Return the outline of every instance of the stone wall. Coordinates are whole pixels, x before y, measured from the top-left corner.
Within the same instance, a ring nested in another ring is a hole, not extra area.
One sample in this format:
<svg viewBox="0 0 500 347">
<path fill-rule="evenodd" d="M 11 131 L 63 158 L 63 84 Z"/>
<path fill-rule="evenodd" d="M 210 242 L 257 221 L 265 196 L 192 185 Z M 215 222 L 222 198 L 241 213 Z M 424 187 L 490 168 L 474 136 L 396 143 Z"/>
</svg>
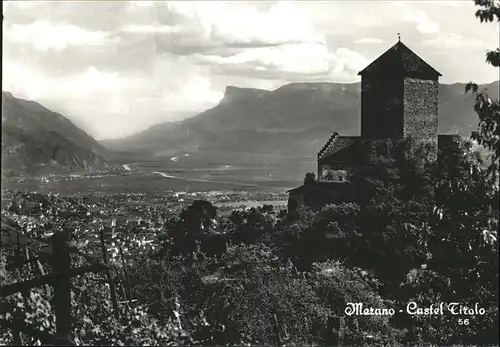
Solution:
<svg viewBox="0 0 500 347">
<path fill-rule="evenodd" d="M 419 143 L 423 143 L 430 144 L 433 149 L 432 154 L 433 158 L 437 158 L 438 132 L 438 80 L 425 80 L 406 78 L 404 80 L 404 120 L 403 129 L 404 137 L 411 137 Z"/>
<path fill-rule="evenodd" d="M 361 117 L 361 136 L 364 138 L 383 138 L 402 137 L 403 129 L 403 80 L 402 76 L 387 74 L 386 75 L 362 76 Z"/>
</svg>

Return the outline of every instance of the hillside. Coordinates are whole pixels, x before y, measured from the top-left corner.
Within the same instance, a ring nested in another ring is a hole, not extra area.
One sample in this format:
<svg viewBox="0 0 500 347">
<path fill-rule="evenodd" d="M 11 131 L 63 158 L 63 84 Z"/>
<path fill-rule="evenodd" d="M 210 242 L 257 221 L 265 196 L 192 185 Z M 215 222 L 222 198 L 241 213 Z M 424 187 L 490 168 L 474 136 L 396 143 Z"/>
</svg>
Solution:
<svg viewBox="0 0 500 347">
<path fill-rule="evenodd" d="M 294 83 L 280 87 L 274 91 L 269 91 L 228 87 L 224 97 L 217 106 L 180 122 L 165 123 L 156 125 L 145 131 L 123 139 L 102 141 L 103 145 L 111 149 L 146 154 L 163 155 L 173 155 L 179 151 L 190 152 L 218 153 L 223 152 L 290 156 L 295 157 L 314 156 L 328 138 L 331 133 L 335 131 L 343 135 L 359 135 L 360 127 L 360 84 L 310 83 Z M 473 112 L 474 96 L 464 94 L 465 83 L 450 85 L 440 84 L 439 133 L 458 133 L 467 137 L 477 127 L 477 115 Z M 485 86 L 492 95 L 498 95 L 500 85 L 496 82 Z"/>
<path fill-rule="evenodd" d="M 74 172 L 85 170 L 89 170 L 106 167 L 106 161 L 110 159 L 108 150 L 62 115 L 51 111 L 38 103 L 17 98 L 10 93 L 3 91 L 2 130 L 2 174 L 12 175 L 21 174 L 36 174 Z"/>
</svg>

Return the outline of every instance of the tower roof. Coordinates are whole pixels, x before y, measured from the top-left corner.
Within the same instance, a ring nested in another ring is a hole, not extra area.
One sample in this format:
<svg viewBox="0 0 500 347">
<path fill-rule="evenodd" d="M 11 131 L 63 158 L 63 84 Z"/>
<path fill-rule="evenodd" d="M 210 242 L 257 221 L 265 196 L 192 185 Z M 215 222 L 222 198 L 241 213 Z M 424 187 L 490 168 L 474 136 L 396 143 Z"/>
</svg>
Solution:
<svg viewBox="0 0 500 347">
<path fill-rule="evenodd" d="M 378 58 L 375 60 L 364 69 L 357 74 L 359 75 L 383 73 L 400 72 L 405 76 L 410 77 L 432 77 L 436 78 L 442 75 L 422 59 L 399 40 L 398 42 L 390 48 Z"/>
</svg>

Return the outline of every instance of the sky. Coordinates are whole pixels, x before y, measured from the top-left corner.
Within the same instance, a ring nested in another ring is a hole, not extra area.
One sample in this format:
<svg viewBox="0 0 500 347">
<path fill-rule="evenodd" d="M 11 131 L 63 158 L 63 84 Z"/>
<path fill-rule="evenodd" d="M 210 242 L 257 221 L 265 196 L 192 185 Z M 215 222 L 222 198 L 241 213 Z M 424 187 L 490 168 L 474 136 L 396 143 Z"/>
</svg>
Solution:
<svg viewBox="0 0 500 347">
<path fill-rule="evenodd" d="M 60 112 L 97 139 L 119 138 L 141 131 L 159 123 L 183 119 L 215 106 L 222 99 L 226 86 L 248 87 L 272 90 L 282 85 L 294 82 L 330 82 L 349 83 L 359 81 L 358 72 L 397 42 L 399 32 L 404 43 L 442 74 L 441 83 L 469 82 L 488 83 L 498 79 L 499 71 L 485 63 L 485 51 L 499 47 L 499 23 L 482 23 L 474 16 L 476 9 L 472 0 L 446 1 L 435 0 L 413 1 L 352 0 L 332 1 L 192 1 L 38 1 L 4 1 L 2 88 L 21 98 L 38 101 L 50 109 Z"/>
</svg>

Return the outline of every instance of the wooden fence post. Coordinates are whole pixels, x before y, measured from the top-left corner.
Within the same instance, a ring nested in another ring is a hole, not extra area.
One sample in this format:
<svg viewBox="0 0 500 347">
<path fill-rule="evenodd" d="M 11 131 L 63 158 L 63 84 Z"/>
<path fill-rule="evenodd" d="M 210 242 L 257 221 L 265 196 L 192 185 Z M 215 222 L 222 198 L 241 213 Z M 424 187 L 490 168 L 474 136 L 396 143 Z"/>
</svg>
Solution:
<svg viewBox="0 0 500 347">
<path fill-rule="evenodd" d="M 20 332 L 18 328 L 17 330 L 13 331 L 13 339 L 14 345 L 16 345 L 20 346 L 24 345 L 23 339 L 21 331 Z"/>
<path fill-rule="evenodd" d="M 69 233 L 65 231 L 55 233 L 52 238 L 52 253 L 51 258 L 52 272 L 46 275 L 42 266 L 38 258 L 30 259 L 28 250 L 25 248 L 26 260 L 18 259 L 20 263 L 14 264 L 10 264 L 10 268 L 18 268 L 26 264 L 36 263 L 41 276 L 23 281 L 3 286 L 0 289 L 0 297 L 5 297 L 20 292 L 24 298 L 28 297 L 29 290 L 34 287 L 45 286 L 48 296 L 50 296 L 49 285 L 50 282 L 54 288 L 54 295 L 52 299 L 52 305 L 54 310 L 56 321 L 56 332 L 55 336 L 42 331 L 32 330 L 28 333 L 41 340 L 44 344 L 51 341 L 51 345 L 58 345 L 67 346 L 76 344 L 71 339 L 72 320 L 71 309 L 71 278 L 75 276 L 83 275 L 89 272 L 101 272 L 108 269 L 108 278 L 110 278 L 109 266 L 99 263 L 94 263 L 91 258 L 92 264 L 71 269 L 71 262 L 70 253 L 74 251 L 68 244 L 69 238 Z M 3 326 L 7 325 L 12 331 L 15 345 L 23 345 L 23 341 L 21 331 L 25 333 L 29 328 L 23 324 L 22 319 L 12 323 L 5 321 L 0 322 Z M 113 290 L 114 296 L 114 307 L 117 307 L 116 296 L 116 291 Z M 103 242 L 104 248 L 104 257 L 107 263 L 107 253 Z M 16 250 L 18 256 L 20 256 L 21 250 L 18 246 Z M 14 311 L 14 318 L 20 318 Z M 104 240 L 102 233 L 100 241 Z M 111 277 L 111 283 L 114 289 L 113 281 Z"/>
<path fill-rule="evenodd" d="M 177 294 L 176 294 L 174 299 L 174 303 L 175 307 L 174 314 L 175 315 L 179 330 L 182 331 L 182 323 L 180 317 L 180 305 Z"/>
<path fill-rule="evenodd" d="M 344 317 L 330 316 L 327 323 L 327 328 L 325 338 L 328 345 L 342 346 L 343 338 L 344 321 Z"/>
<path fill-rule="evenodd" d="M 105 240 L 105 228 L 100 229 L 100 238 L 103 261 L 106 266 L 106 271 L 109 287 L 110 285 L 111 298 L 114 311 L 115 318 L 119 318 L 118 304 L 117 299 L 116 288 L 114 283 L 109 265 L 107 250 Z"/>
<path fill-rule="evenodd" d="M 338 340 L 338 346 L 341 347 L 343 344 L 344 337 L 345 319 L 344 317 L 340 317 L 339 320 Z"/>
<path fill-rule="evenodd" d="M 54 274 L 61 274 L 54 283 L 54 308 L 56 320 L 56 337 L 55 345 L 75 345 L 70 340 L 71 326 L 72 322 L 71 311 L 71 284 L 69 276 L 65 276 L 63 275 L 69 273 L 70 267 L 70 255 L 68 241 L 68 232 L 55 232 L 52 238 L 53 245 L 52 268 Z"/>
<path fill-rule="evenodd" d="M 283 345 L 283 339 L 281 335 L 281 331 L 277 318 L 276 314 L 273 314 L 274 322 L 275 325 L 278 338 L 278 341 L 280 346 Z"/>
<path fill-rule="evenodd" d="M 127 293 L 125 287 L 122 282 L 122 292 L 125 299 L 126 310 L 129 311 L 130 311 L 130 307 L 131 299 L 127 299 Z"/>
</svg>

